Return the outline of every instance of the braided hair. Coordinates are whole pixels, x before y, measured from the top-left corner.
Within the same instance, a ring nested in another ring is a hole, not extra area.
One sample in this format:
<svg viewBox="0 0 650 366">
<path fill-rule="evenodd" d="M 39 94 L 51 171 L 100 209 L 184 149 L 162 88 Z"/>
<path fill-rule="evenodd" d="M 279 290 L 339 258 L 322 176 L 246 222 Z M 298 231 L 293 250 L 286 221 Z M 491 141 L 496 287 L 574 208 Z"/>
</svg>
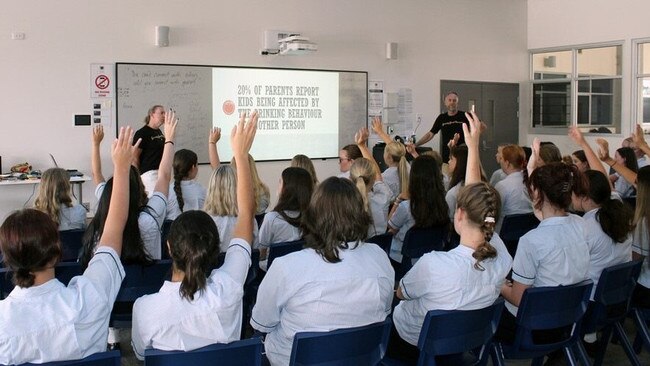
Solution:
<svg viewBox="0 0 650 366">
<path fill-rule="evenodd" d="M 184 201 L 181 186 L 181 181 L 186 178 L 188 178 L 191 171 L 197 164 L 198 160 L 196 153 L 190 150 L 182 149 L 176 152 L 174 156 L 173 165 L 174 179 L 173 188 L 176 195 L 180 210 L 182 213 L 184 206 Z"/>
</svg>

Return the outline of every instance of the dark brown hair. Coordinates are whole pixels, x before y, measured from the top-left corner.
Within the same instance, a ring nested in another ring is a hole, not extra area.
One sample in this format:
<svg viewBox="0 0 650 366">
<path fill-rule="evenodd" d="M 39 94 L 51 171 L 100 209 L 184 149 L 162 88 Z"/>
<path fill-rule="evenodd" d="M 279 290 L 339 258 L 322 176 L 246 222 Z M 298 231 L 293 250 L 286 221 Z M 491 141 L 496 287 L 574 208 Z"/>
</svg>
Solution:
<svg viewBox="0 0 650 366">
<path fill-rule="evenodd" d="M 451 148 L 450 153 L 456 160 L 456 165 L 451 175 L 449 186 L 450 189 L 465 179 L 467 162 L 468 158 L 468 149 L 466 145 L 458 145 Z"/>
<path fill-rule="evenodd" d="M 440 170 L 434 157 L 422 155 L 415 159 L 412 163 L 408 188 L 409 196 L 410 211 L 415 221 L 414 227 L 429 227 L 440 226 L 449 224 L 449 208 L 445 199 L 445 191 Z"/>
<path fill-rule="evenodd" d="M 363 157 L 361 151 L 357 145 L 353 144 L 350 144 L 345 146 L 340 150 L 346 151 L 348 159 L 353 160 Z"/>
<path fill-rule="evenodd" d="M 477 260 L 474 266 L 475 269 L 484 270 L 481 263 L 484 259 L 497 257 L 497 251 L 489 242 L 492 238 L 497 220 L 499 216 L 501 208 L 501 201 L 498 192 L 486 182 L 479 182 L 464 186 L 460 189 L 457 201 L 457 207 L 464 211 L 468 220 L 478 226 L 484 235 L 484 242 L 479 245 L 472 255 Z"/>
<path fill-rule="evenodd" d="M 314 183 L 311 175 L 306 169 L 295 167 L 290 167 L 283 170 L 282 175 L 282 191 L 279 196 L 277 204 L 274 209 L 286 222 L 295 227 L 299 227 L 303 214 L 307 210 L 314 188 Z M 289 216 L 285 211 L 296 211 L 300 214 L 294 218 Z"/>
<path fill-rule="evenodd" d="M 173 188 L 176 195 L 178 204 L 181 212 L 183 211 L 184 205 L 184 201 L 181 186 L 181 181 L 188 176 L 193 167 L 197 165 L 198 159 L 196 153 L 187 149 L 181 149 L 175 153 L 173 161 L 173 170 L 174 174 L 173 177 L 174 181 Z"/>
<path fill-rule="evenodd" d="M 57 263 L 61 255 L 59 240 L 58 225 L 45 213 L 35 209 L 22 209 L 11 214 L 0 227 L 0 248 L 2 252 L 4 264 L 13 271 L 13 283 L 19 287 L 26 288 L 33 286 L 35 278 L 34 272 L 43 270 Z"/>
<path fill-rule="evenodd" d="M 533 191 L 537 189 L 538 193 L 537 200 L 533 200 L 533 204 L 536 209 L 540 210 L 546 201 L 553 206 L 560 209 L 567 210 L 571 203 L 571 194 L 574 193 L 578 196 L 585 196 L 588 192 L 588 186 L 582 174 L 574 164 L 568 165 L 561 162 L 554 162 L 535 169 L 529 178 L 527 187 L 530 197 L 534 198 Z"/>
<path fill-rule="evenodd" d="M 339 249 L 349 249 L 348 242 L 356 242 L 354 247 L 367 238 L 368 227 L 371 223 L 370 214 L 365 210 L 362 197 L 359 191 L 349 179 L 330 177 L 319 185 L 313 195 L 308 209 L 305 213 L 302 223 L 302 228 L 306 242 L 306 247 L 315 249 L 326 262 L 333 263 L 340 262 Z"/>
<path fill-rule="evenodd" d="M 602 172 L 594 170 L 587 170 L 584 174 L 589 184 L 589 190 L 588 197 L 596 204 L 600 206 L 597 212 L 596 217 L 603 231 L 616 243 L 621 243 L 625 241 L 633 228 L 633 224 L 634 212 L 628 205 L 618 200 L 611 198 L 611 189 L 608 179 Z"/>
<path fill-rule="evenodd" d="M 206 284 L 206 274 L 215 264 L 219 251 L 219 236 L 217 228 L 211 217 L 203 211 L 194 210 L 183 213 L 176 218 L 171 226 L 168 238 L 169 248 L 169 253 L 175 269 L 185 273 L 179 289 L 180 296 L 192 302 L 197 291 L 204 291 Z"/>
</svg>

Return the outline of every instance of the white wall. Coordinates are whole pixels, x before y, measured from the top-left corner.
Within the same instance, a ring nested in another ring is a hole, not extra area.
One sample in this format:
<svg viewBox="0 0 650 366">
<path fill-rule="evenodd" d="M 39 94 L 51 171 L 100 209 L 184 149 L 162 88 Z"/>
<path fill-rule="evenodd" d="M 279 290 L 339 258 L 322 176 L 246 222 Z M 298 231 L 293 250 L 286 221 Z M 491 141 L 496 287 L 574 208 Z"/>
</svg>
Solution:
<svg viewBox="0 0 650 366">
<path fill-rule="evenodd" d="M 643 0 L 612 1 L 608 0 L 528 0 L 528 49 L 548 48 L 596 43 L 623 41 L 622 121 L 623 134 L 610 137 L 610 145 L 618 147 L 623 138 L 628 136 L 634 123 L 632 109 L 632 54 L 631 43 L 633 39 L 650 37 L 647 16 L 650 12 L 650 2 Z M 577 149 L 566 136 L 550 135 L 536 135 L 531 133 L 523 140 L 530 144 L 535 136 L 539 136 L 543 140 L 554 141 L 563 153 L 567 154 Z M 530 104 L 522 107 L 526 112 L 521 120 L 520 131 L 527 131 L 530 124 Z M 593 143 L 595 135 L 587 139 Z"/>
<path fill-rule="evenodd" d="M 46 1 L 22 0 L 3 3 L 0 20 L 0 129 L 2 136 L 0 151 L 4 170 L 15 163 L 29 161 L 37 170 L 49 167 L 48 153 L 54 153 L 60 164 L 89 172 L 90 127 L 72 127 L 72 114 L 90 114 L 89 68 L 91 63 L 135 62 L 261 66 L 364 70 L 369 71 L 369 78 L 383 80 L 388 91 L 408 86 L 413 89 L 414 110 L 424 116 L 422 125 L 431 125 L 440 108 L 439 79 L 523 82 L 528 78 L 526 2 L 518 0 L 475 1 L 471 0 L 358 1 L 338 0 L 232 1 L 117 0 L 108 2 L 72 0 Z M 319 51 L 313 55 L 298 57 L 260 56 L 261 39 L 264 29 L 278 29 L 301 32 L 319 44 Z M 32 189 L 4 187 L 0 194 L 0 218 L 11 210 L 22 206 Z M 280 173 L 287 163 L 259 163 L 261 175 L 275 193 Z M 154 25 L 171 26 L 171 46 L 166 48 L 153 47 Z M 320 179 L 338 172 L 337 161 L 315 162 Z M 385 61 L 385 42 L 399 42 L 399 60 Z M 103 148 L 105 172 L 109 174 L 111 167 L 107 142 Z M 25 41 L 11 41 L 10 31 L 26 32 Z M 205 184 L 209 174 L 207 168 L 202 168 L 198 177 Z M 85 184 L 84 198 L 92 196 L 92 184 Z"/>
</svg>

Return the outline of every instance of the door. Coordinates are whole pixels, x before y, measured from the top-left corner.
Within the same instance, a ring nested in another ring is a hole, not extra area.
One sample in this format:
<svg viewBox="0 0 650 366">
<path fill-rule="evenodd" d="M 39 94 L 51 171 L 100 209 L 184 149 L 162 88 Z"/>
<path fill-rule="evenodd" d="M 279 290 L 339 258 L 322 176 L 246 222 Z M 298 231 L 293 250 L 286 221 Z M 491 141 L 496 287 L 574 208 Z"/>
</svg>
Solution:
<svg viewBox="0 0 650 366">
<path fill-rule="evenodd" d="M 451 90 L 459 94 L 459 110 L 470 111 L 473 105 L 480 119 L 487 125 L 487 129 L 481 136 L 481 162 L 488 179 L 494 171 L 500 168 L 495 158 L 499 144 L 518 143 L 518 129 L 519 125 L 518 110 L 519 85 L 514 83 L 502 83 L 467 81 L 455 81 L 441 80 L 441 97 Z M 441 114 L 447 111 L 441 102 Z"/>
</svg>

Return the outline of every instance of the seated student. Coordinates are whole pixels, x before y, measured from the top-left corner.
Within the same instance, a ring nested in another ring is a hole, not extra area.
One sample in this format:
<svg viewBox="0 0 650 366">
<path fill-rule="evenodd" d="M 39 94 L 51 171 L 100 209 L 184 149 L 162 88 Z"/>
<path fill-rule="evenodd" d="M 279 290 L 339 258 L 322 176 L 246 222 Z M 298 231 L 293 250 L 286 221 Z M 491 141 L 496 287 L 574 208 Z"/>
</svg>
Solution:
<svg viewBox="0 0 650 366">
<path fill-rule="evenodd" d="M 491 186 L 495 187 L 497 183 L 498 183 L 504 179 L 508 175 L 502 170 L 504 169 L 500 168 L 496 170 L 495 170 L 491 176 L 490 180 L 489 182 Z M 496 162 L 501 166 L 502 166 L 502 160 L 503 158 L 502 153 L 503 147 L 504 147 L 510 144 L 500 144 L 497 149 L 497 154 L 496 152 L 495 158 Z"/>
<path fill-rule="evenodd" d="M 391 201 L 395 200 L 400 194 L 405 193 L 408 186 L 409 173 L 410 167 L 406 159 L 406 149 L 403 143 L 392 140 L 389 135 L 385 132 L 384 127 L 379 117 L 374 117 L 372 123 L 373 131 L 378 134 L 385 144 L 383 155 L 384 161 L 388 167 L 385 171 L 381 173 L 384 182 L 391 190 L 392 194 L 390 198 Z"/>
<path fill-rule="evenodd" d="M 403 300 L 395 308 L 393 318 L 395 330 L 399 334 L 393 334 L 389 348 L 390 355 L 405 360 L 417 360 L 419 353 L 417 346 L 419 335 L 426 313 L 430 310 L 468 310 L 484 308 L 491 305 L 498 298 L 501 287 L 510 268 L 512 260 L 503 242 L 494 232 L 496 220 L 499 215 L 500 201 L 496 190 L 481 180 L 478 145 L 480 132 L 480 123 L 477 116 L 473 113 L 466 115 L 471 125 L 471 130 L 466 129 L 465 138 L 469 151 L 466 178 L 466 185 L 460 189 L 457 206 L 454 215 L 454 225 L 460 236 L 460 245 L 449 252 L 432 252 L 423 256 L 398 284 L 397 297 Z M 416 173 L 419 169 L 421 156 L 413 162 L 412 172 Z"/>
<path fill-rule="evenodd" d="M 445 199 L 441 173 L 434 158 L 430 156 L 422 155 L 413 160 L 407 196 L 401 195 L 397 199 L 389 218 L 388 225 L 389 231 L 394 234 L 391 242 L 390 255 L 391 260 L 397 263 L 402 263 L 402 256 L 401 252 L 406 232 L 413 227 L 419 227 L 424 228 L 446 226 L 450 223 L 447 204 Z"/>
<path fill-rule="evenodd" d="M 464 184 L 466 169 L 468 151 L 467 146 L 463 145 L 458 146 L 452 145 L 450 148 L 450 155 L 448 165 L 448 169 L 451 176 L 448 190 L 445 197 L 449 210 L 448 214 L 451 222 L 455 218 L 453 218 L 456 207 L 456 203 L 459 190 Z"/>
<path fill-rule="evenodd" d="M 302 236 L 302 232 L 300 228 L 301 220 L 304 213 L 308 207 L 314 189 L 312 177 L 307 171 L 301 168 L 290 167 L 283 170 L 279 185 L 279 196 L 277 204 L 272 211 L 267 213 L 259 230 L 260 260 L 266 259 L 269 247 L 276 243 L 299 240 Z M 259 266 L 265 269 L 265 264 Z"/>
<path fill-rule="evenodd" d="M 501 212 L 497 222 L 496 231 L 500 232 L 504 217 L 509 215 L 529 213 L 533 211 L 532 204 L 530 199 L 524 182 L 525 156 L 524 150 L 517 145 L 505 145 L 502 149 L 500 165 L 506 177 L 496 184 L 495 188 L 499 193 L 501 200 Z"/>
<path fill-rule="evenodd" d="M 573 194 L 584 196 L 588 190 L 583 177 L 575 166 L 562 163 L 549 163 L 533 170 L 528 182 L 528 188 L 536 215 L 541 221 L 538 227 L 530 231 L 520 238 L 513 264 L 512 281 L 505 284 L 500 292 L 506 300 L 506 309 L 502 317 L 496 337 L 501 340 L 510 341 L 514 339 L 514 331 L 516 327 L 516 312 L 524 291 L 530 287 L 569 285 L 578 283 L 588 278 L 589 262 L 589 248 L 585 231 L 585 223 L 581 217 L 567 213 Z M 540 146 L 539 139 L 535 138 L 531 161 L 539 160 Z"/>
<path fill-rule="evenodd" d="M 125 274 L 119 258 L 121 252 L 124 226 L 127 220 L 129 195 L 129 172 L 133 151 L 138 145 L 131 146 L 133 131 L 128 127 L 121 129 L 111 154 L 114 165 L 114 194 L 111 198 L 111 206 L 95 253 L 83 275 L 74 277 L 66 287 L 55 278 L 55 267 L 61 254 L 57 226 L 47 214 L 33 209 L 20 210 L 11 214 L 0 227 L 0 244 L 4 265 L 13 271 L 13 281 L 16 286 L 7 298 L 0 302 L 0 364 L 44 363 L 54 361 L 80 359 L 95 353 L 106 351 L 108 323 L 112 307 Z"/>
<path fill-rule="evenodd" d="M 623 166 L 635 173 L 639 172 L 636 157 L 632 148 L 628 147 L 621 147 L 615 151 L 615 163 Z M 609 178 L 614 184 L 614 188 L 621 198 L 626 198 L 637 195 L 634 186 L 634 184 L 621 177 L 618 173 L 613 173 Z"/>
<path fill-rule="evenodd" d="M 384 251 L 378 246 L 364 244 L 371 216 L 365 211 L 361 194 L 348 179 L 332 177 L 320 183 L 313 196 L 303 221 L 303 229 L 307 248 L 276 259 L 261 282 L 251 320 L 252 327 L 266 334 L 265 351 L 271 365 L 288 365 L 293 338 L 297 332 L 310 331 L 323 331 L 360 326 L 382 321 L 390 314 L 393 295 L 394 272 Z"/>
<path fill-rule="evenodd" d="M 173 142 L 175 137 L 176 119 L 174 112 L 165 113 L 165 123 L 164 127 L 166 141 L 164 145 L 163 155 L 158 172 L 158 180 L 151 198 L 147 198 L 137 171 L 133 166 L 131 170 L 129 184 L 130 194 L 129 209 L 129 218 L 125 227 L 124 250 L 121 258 L 124 264 L 145 264 L 153 260 L 161 259 L 161 228 L 166 214 L 167 198 L 171 176 L 171 167 L 174 150 Z M 86 265 L 92 256 L 97 240 L 101 235 L 109 207 L 113 186 L 113 180 L 106 181 L 102 173 L 100 151 L 100 145 L 104 135 L 102 125 L 96 125 L 93 130 L 92 167 L 93 182 L 97 185 L 95 193 L 99 201 L 96 214 L 90 223 L 84 236 L 83 252 L 81 258 L 82 264 Z"/>
<path fill-rule="evenodd" d="M 70 178 L 66 170 L 59 168 L 49 168 L 42 175 L 38 195 L 34 202 L 35 208 L 45 213 L 57 224 L 60 231 L 85 228 L 86 214 L 86 209 L 78 203 L 72 204 Z"/>
<path fill-rule="evenodd" d="M 183 212 L 191 210 L 200 210 L 204 205 L 206 194 L 206 189 L 199 183 L 195 180 L 198 173 L 198 157 L 192 150 L 182 149 L 175 153 L 173 163 L 173 182 L 170 188 L 168 198 L 166 220 L 173 220 Z"/>
<path fill-rule="evenodd" d="M 136 357 L 142 361 L 145 349 L 178 350 L 188 351 L 216 343 L 228 343 L 239 339 L 241 330 L 243 285 L 251 262 L 251 246 L 254 220 L 254 203 L 250 169 L 247 154 L 253 142 L 257 126 L 257 115 L 254 111 L 247 124 L 243 114 L 231 135 L 234 156 L 238 163 L 238 177 L 237 194 L 239 214 L 231 239 L 227 246 L 225 262 L 221 267 L 212 271 L 207 279 L 206 274 L 213 266 L 219 251 L 219 234 L 214 223 L 206 213 L 199 211 L 189 211 L 180 215 L 171 226 L 167 246 L 173 262 L 172 279 L 165 282 L 158 293 L 144 296 L 136 300 L 133 309 L 132 344 Z"/>
<path fill-rule="evenodd" d="M 571 154 L 572 163 L 575 164 L 582 173 L 586 172 L 586 171 L 591 169 L 587 158 L 584 150 L 576 150 Z"/>
<path fill-rule="evenodd" d="M 340 174 L 338 174 L 338 178 L 348 178 L 349 180 L 350 175 L 349 170 L 351 166 L 355 159 L 362 157 L 362 153 L 361 152 L 356 144 L 350 144 L 345 146 L 340 150 L 339 155 L 339 164 Z"/>
<path fill-rule="evenodd" d="M 386 232 L 387 228 L 387 220 L 391 201 L 390 198 L 392 193 L 389 187 L 382 181 L 382 177 L 375 162 L 363 157 L 355 160 L 350 169 L 350 180 L 354 182 L 357 188 L 360 192 L 364 201 L 364 206 L 371 215 L 372 222 L 368 229 L 368 237 L 382 234 Z"/>
<path fill-rule="evenodd" d="M 299 154 L 293 157 L 291 161 L 291 167 L 303 168 L 311 175 L 313 183 L 313 187 L 317 186 L 319 182 L 317 176 L 314 166 L 310 158 L 305 155 Z"/>
</svg>

